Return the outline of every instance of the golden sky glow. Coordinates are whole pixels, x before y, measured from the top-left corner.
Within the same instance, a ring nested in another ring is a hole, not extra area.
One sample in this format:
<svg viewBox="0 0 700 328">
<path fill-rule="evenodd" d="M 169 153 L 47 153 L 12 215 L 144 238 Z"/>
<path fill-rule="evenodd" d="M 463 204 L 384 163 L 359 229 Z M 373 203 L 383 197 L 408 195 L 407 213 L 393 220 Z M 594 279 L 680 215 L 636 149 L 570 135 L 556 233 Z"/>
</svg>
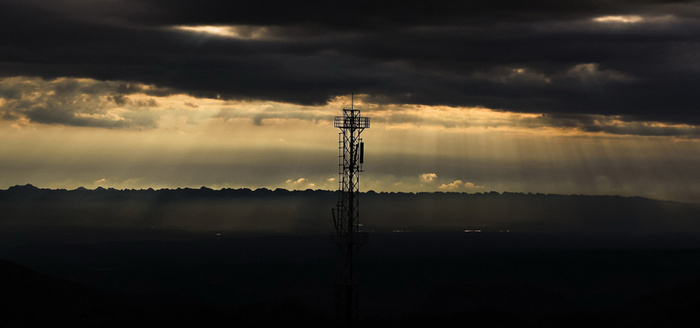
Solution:
<svg viewBox="0 0 700 328">
<path fill-rule="evenodd" d="M 607 23 L 636 23 L 644 21 L 642 20 L 644 19 L 640 16 L 636 15 L 622 15 L 618 16 L 607 16 L 597 17 L 592 20 L 596 22 Z"/>
<path fill-rule="evenodd" d="M 267 101 L 237 101 L 197 98 L 180 93 L 164 94 L 154 93 L 155 86 L 129 85 L 142 91 L 123 95 L 116 91 L 126 88 L 123 82 L 103 82 L 86 79 L 62 79 L 50 81 L 19 77 L 4 80 L 0 108 L 6 119 L 0 121 L 1 187 L 30 183 L 49 188 L 104 187 L 127 188 L 227 187 L 238 188 L 335 189 L 337 185 L 337 130 L 332 127 L 332 118 L 351 103 L 348 96 L 337 96 L 322 106 L 306 106 Z M 504 112 L 483 108 L 368 103 L 366 95 L 356 95 L 355 106 L 372 119 L 372 126 L 362 134 L 368 147 L 362 190 L 419 192 L 428 191 L 486 192 L 493 191 L 635 195 L 687 201 L 700 201 L 700 176 L 693 165 L 699 163 L 697 126 L 629 121 L 621 117 L 591 116 L 589 126 L 577 126 L 548 115 Z M 52 115 L 36 116 L 37 107 Z"/>
<path fill-rule="evenodd" d="M 625 25 L 629 26 L 641 24 L 652 24 L 661 25 L 681 21 L 680 18 L 673 15 L 642 16 L 638 15 L 610 15 L 606 16 L 602 16 L 593 18 L 592 21 L 596 23 L 612 25 L 619 25 L 617 26 Z"/>
<path fill-rule="evenodd" d="M 207 25 L 203 26 L 176 26 L 175 29 L 178 30 L 188 32 L 208 35 L 222 37 L 245 40 L 255 40 L 268 39 L 271 37 L 269 34 L 268 28 L 255 26 L 245 26 L 241 25 L 235 26 L 226 26 L 224 25 L 220 26 Z"/>
</svg>

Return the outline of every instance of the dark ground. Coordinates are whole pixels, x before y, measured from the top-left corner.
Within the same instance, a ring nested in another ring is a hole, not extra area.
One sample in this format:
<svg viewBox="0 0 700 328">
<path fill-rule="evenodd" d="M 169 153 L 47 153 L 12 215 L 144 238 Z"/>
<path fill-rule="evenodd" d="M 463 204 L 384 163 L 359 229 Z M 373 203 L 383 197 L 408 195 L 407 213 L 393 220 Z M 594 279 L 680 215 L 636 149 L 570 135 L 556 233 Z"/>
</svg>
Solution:
<svg viewBox="0 0 700 328">
<path fill-rule="evenodd" d="M 0 307 L 0 325 L 11 327 L 113 327 L 136 326 L 190 327 L 263 327 L 286 326 L 332 327 L 332 297 L 336 250 L 330 241 L 331 209 L 337 194 L 326 191 L 176 189 L 172 190 L 48 190 L 26 185 L 0 191 Z M 666 202 L 634 197 L 494 193 L 476 194 L 434 193 L 412 194 L 362 193 L 362 219 L 371 241 L 361 249 L 359 266 L 361 327 L 589 327 L 612 326 L 649 327 L 682 327 L 687 321 L 697 327 L 700 299 L 700 204 Z"/>
<path fill-rule="evenodd" d="M 681 326 L 680 318 L 696 319 L 695 310 L 700 303 L 700 238 L 692 235 L 653 235 L 645 236 L 488 233 L 386 233 L 371 235 L 370 243 L 363 247 L 360 266 L 362 326 L 451 326 L 455 324 L 488 327 L 511 326 L 599 326 L 603 323 L 635 322 L 634 326 Z M 267 326 L 275 324 L 318 326 L 330 326 L 334 261 L 333 247 L 327 235 L 254 235 L 222 236 L 176 232 L 151 233 L 151 240 L 96 242 L 100 230 L 83 229 L 72 231 L 69 238 L 54 237 L 34 244 L 4 244 L 0 256 L 15 264 L 2 262 L 2 292 L 6 308 L 15 309 L 4 314 L 11 326 L 109 326 L 167 324 L 171 326 Z M 121 234 L 135 236 L 149 233 L 121 230 Z"/>
</svg>

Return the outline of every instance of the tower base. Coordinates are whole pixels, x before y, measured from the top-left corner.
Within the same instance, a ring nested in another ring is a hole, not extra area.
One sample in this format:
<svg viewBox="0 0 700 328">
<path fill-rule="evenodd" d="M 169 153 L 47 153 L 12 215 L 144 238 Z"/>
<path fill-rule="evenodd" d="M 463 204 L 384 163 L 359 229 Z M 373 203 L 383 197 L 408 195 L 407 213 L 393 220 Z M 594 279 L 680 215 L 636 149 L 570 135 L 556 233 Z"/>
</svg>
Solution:
<svg viewBox="0 0 700 328">
<path fill-rule="evenodd" d="M 358 284 L 336 284 L 334 287 L 334 306 L 337 320 L 342 323 L 351 324 L 359 319 L 359 308 L 358 295 L 359 297 L 358 289 L 359 291 Z"/>
</svg>

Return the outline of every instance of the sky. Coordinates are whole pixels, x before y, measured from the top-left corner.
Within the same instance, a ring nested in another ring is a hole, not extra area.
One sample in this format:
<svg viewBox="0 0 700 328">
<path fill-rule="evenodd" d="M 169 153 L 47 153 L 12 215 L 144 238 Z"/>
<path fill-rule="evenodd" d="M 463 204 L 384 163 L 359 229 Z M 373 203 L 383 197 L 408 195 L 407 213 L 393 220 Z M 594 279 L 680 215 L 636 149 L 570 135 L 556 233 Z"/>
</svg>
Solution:
<svg viewBox="0 0 700 328">
<path fill-rule="evenodd" d="M 689 1 L 497 1 L 333 1 L 113 0 L 0 0 L 0 181 L 0 188 L 29 183 L 43 188 L 172 188 L 185 187 L 236 188 L 337 189 L 337 131 L 331 121 L 352 103 L 371 119 L 371 127 L 363 132 L 366 154 L 361 190 L 416 192 L 519 192 L 635 196 L 700 203 L 700 116 L 696 103 L 700 77 L 700 3 Z"/>
</svg>

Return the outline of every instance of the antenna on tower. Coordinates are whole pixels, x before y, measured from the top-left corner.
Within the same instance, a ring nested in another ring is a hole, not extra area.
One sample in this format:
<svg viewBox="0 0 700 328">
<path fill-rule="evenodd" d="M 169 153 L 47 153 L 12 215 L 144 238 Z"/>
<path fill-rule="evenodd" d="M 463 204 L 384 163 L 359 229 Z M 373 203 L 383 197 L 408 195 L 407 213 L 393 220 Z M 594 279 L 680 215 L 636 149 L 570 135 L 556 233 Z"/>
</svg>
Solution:
<svg viewBox="0 0 700 328">
<path fill-rule="evenodd" d="M 359 173 L 363 172 L 362 165 L 364 161 L 364 144 L 360 136 L 364 129 L 371 127 L 369 117 L 361 117 L 360 110 L 354 110 L 354 91 L 351 97 L 351 109 L 343 108 L 343 116 L 334 116 L 334 127 L 340 128 L 339 139 L 339 187 L 338 192 L 339 198 L 335 208 L 332 209 L 335 231 L 332 235 L 333 242 L 337 245 L 338 253 L 338 263 L 337 280 L 334 290 L 334 304 L 336 316 L 339 321 L 352 325 L 359 317 L 358 281 L 356 274 L 356 263 L 358 259 L 358 251 L 361 245 L 367 242 L 368 238 L 367 232 L 360 232 L 359 213 Z"/>
</svg>

